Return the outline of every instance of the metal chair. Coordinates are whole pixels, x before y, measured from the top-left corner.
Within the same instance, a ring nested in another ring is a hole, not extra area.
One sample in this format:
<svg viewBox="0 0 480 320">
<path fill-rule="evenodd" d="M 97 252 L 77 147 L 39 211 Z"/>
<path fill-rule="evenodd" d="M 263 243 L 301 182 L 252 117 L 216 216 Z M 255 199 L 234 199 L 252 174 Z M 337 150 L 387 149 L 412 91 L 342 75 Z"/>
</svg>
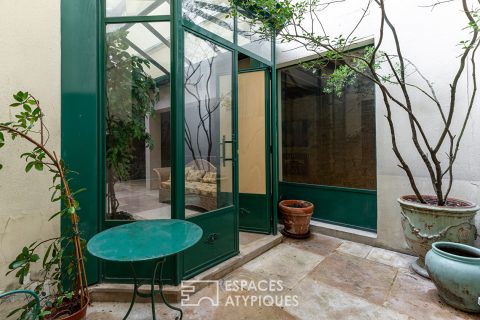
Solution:
<svg viewBox="0 0 480 320">
<path fill-rule="evenodd" d="M 32 296 L 35 302 L 30 314 L 30 320 L 34 320 L 38 319 L 38 316 L 40 312 L 40 300 L 37 294 L 34 292 L 30 290 L 12 290 L 14 291 L 10 291 L 0 294 L 0 300 L 4 298 L 9 296 L 23 294 Z"/>
</svg>

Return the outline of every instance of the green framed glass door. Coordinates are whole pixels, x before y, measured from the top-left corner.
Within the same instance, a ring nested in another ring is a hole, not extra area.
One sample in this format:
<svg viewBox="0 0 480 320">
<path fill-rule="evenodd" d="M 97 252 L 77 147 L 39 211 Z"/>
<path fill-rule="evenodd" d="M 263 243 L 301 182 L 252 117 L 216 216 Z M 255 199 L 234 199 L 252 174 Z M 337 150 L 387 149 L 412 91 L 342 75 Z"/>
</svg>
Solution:
<svg viewBox="0 0 480 320">
<path fill-rule="evenodd" d="M 183 268 L 184 277 L 188 278 L 231 256 L 238 254 L 237 197 L 235 122 L 235 73 L 234 52 L 204 36 L 186 28 L 184 34 L 184 139 L 185 185 L 185 218 L 201 226 L 203 230 L 203 237 L 200 242 L 184 253 Z"/>
<path fill-rule="evenodd" d="M 270 104 L 270 89 L 271 83 L 268 69 L 241 72 L 238 76 L 238 120 L 239 130 L 238 134 L 239 180 L 239 221 L 241 230 L 260 233 L 271 233 L 272 224 L 271 195 L 271 171 Z"/>
</svg>

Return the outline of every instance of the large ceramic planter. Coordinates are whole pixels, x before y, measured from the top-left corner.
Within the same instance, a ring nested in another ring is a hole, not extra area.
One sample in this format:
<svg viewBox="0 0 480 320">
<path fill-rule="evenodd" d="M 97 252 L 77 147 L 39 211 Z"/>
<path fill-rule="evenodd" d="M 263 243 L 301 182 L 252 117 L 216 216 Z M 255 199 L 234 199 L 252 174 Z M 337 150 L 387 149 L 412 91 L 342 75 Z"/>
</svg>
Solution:
<svg viewBox="0 0 480 320">
<path fill-rule="evenodd" d="M 306 201 L 298 200 L 284 200 L 279 203 L 279 207 L 281 215 L 283 220 L 284 228 L 281 232 L 285 235 L 289 237 L 298 238 L 305 238 L 309 236 L 310 232 L 309 228 L 310 226 L 310 222 L 314 207 L 312 203 Z"/>
<path fill-rule="evenodd" d="M 406 241 L 410 248 L 419 258 L 412 265 L 412 269 L 421 275 L 428 278 L 428 274 L 425 268 L 425 256 L 430 249 L 433 243 L 439 241 L 446 241 L 465 244 L 472 245 L 477 235 L 477 230 L 474 224 L 474 218 L 480 207 L 470 202 L 454 199 L 449 199 L 449 203 L 456 205 L 439 207 L 435 205 L 423 204 L 415 201 L 416 196 L 410 195 L 398 199 L 401 209 L 402 221 L 402 225 Z M 435 197 L 431 196 L 423 196 L 429 202 L 434 202 Z"/>
<path fill-rule="evenodd" d="M 432 245 L 432 249 L 426 254 L 426 267 L 431 279 L 436 286 L 440 297 L 447 303 L 456 308 L 469 312 L 480 312 L 480 305 L 478 304 L 480 296 L 480 249 L 475 248 L 467 245 L 448 242 L 437 242 Z"/>
</svg>

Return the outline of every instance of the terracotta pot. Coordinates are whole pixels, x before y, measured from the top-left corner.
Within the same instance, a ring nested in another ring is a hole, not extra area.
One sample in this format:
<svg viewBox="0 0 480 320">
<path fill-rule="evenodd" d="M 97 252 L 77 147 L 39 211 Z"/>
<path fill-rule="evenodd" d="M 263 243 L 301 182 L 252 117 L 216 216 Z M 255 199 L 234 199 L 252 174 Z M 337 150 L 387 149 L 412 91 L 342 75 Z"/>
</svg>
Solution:
<svg viewBox="0 0 480 320">
<path fill-rule="evenodd" d="M 398 199 L 401 208 L 402 226 L 407 244 L 410 248 L 419 258 L 411 266 L 414 271 L 423 276 L 429 278 L 429 276 L 425 268 L 425 256 L 430 249 L 433 243 L 439 241 L 446 241 L 473 245 L 475 239 L 477 235 L 477 230 L 474 223 L 474 219 L 479 207 L 473 203 L 452 198 L 448 200 L 449 206 L 439 206 L 432 204 L 423 204 L 416 201 L 416 196 L 412 195 L 408 195 Z M 436 197 L 427 195 L 422 197 L 429 203 L 435 203 Z"/>
<path fill-rule="evenodd" d="M 70 315 L 66 316 L 61 316 L 60 318 L 54 317 L 56 318 L 45 318 L 48 320 L 54 320 L 58 319 L 67 320 L 82 320 L 86 319 L 86 314 L 89 303 L 88 301 L 81 309 L 74 313 Z"/>
<path fill-rule="evenodd" d="M 312 203 L 306 201 L 300 200 L 284 200 L 279 203 L 279 209 L 282 215 L 284 227 L 282 231 L 283 234 L 290 237 L 299 238 L 308 237 L 310 231 L 309 229 L 311 217 L 313 213 L 314 207 Z"/>
</svg>

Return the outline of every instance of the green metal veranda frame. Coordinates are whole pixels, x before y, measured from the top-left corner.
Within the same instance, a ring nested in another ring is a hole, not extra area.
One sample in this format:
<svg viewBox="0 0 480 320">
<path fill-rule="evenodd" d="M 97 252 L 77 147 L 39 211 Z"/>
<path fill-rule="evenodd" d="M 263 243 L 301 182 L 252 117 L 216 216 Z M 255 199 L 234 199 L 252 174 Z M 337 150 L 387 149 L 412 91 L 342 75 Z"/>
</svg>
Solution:
<svg viewBox="0 0 480 320">
<path fill-rule="evenodd" d="M 237 110 L 237 92 L 238 54 L 244 54 L 261 62 L 270 68 L 271 82 L 271 147 L 272 159 L 271 167 L 272 195 L 272 232 L 276 234 L 277 218 L 278 183 L 277 102 L 277 77 L 275 67 L 275 41 L 271 41 L 271 61 L 237 45 L 237 19 L 234 19 L 234 42 L 229 41 L 183 18 L 181 0 L 170 1 L 170 15 L 148 16 L 106 17 L 105 1 L 88 0 L 76 1 L 62 0 L 61 5 L 62 53 L 62 99 L 61 132 L 62 156 L 72 169 L 80 173 L 72 182 L 73 186 L 87 187 L 87 191 L 79 195 L 79 200 L 82 206 L 80 226 L 86 240 L 102 230 L 120 223 L 115 221 L 105 221 L 105 168 L 104 101 L 105 97 L 104 82 L 105 29 L 107 24 L 154 22 L 170 22 L 170 41 L 171 63 L 170 69 L 171 103 L 172 206 L 172 218 L 185 219 L 184 178 L 184 78 L 184 32 L 189 32 L 214 43 L 232 52 L 233 58 L 232 82 L 233 98 L 233 110 Z M 106 279 L 103 264 L 88 256 L 87 270 L 91 284 L 101 281 L 130 282 L 130 279 Z M 176 255 L 166 267 L 170 283 L 177 283 L 184 278 L 184 255 Z M 236 250 L 195 271 L 197 273 L 223 261 L 239 252 L 238 236 L 234 243 Z M 238 235 L 238 188 L 235 182 L 234 192 L 235 228 Z M 237 132 L 237 115 L 234 111 L 233 120 L 233 133 Z M 234 165 L 234 179 L 238 182 L 238 166 Z M 234 139 L 233 151 L 238 149 L 238 142 Z"/>
</svg>

